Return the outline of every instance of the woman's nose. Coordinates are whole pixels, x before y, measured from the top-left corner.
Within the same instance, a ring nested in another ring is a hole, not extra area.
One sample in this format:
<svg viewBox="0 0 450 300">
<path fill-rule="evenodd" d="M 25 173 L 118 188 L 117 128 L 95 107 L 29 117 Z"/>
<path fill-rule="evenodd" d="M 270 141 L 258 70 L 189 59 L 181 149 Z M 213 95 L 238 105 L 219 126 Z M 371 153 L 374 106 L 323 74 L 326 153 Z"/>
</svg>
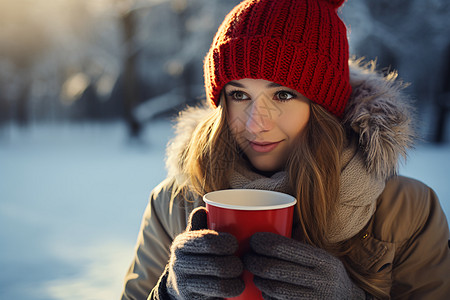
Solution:
<svg viewBox="0 0 450 300">
<path fill-rule="evenodd" d="M 275 109 L 268 99 L 263 98 L 265 97 L 260 97 L 250 103 L 246 110 L 247 118 L 246 127 L 249 132 L 255 133 L 267 131 L 271 130 L 274 126 L 275 118 Z"/>
</svg>

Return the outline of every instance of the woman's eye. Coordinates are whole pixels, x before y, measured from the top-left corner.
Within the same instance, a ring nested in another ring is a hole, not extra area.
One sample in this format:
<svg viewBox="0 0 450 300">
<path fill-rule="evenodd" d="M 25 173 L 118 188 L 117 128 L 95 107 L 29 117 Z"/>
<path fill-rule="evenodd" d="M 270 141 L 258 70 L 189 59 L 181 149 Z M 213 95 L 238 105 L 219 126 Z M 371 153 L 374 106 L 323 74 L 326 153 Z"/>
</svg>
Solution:
<svg viewBox="0 0 450 300">
<path fill-rule="evenodd" d="M 240 101 L 249 99 L 249 98 L 244 92 L 240 91 L 233 91 L 228 95 L 234 100 Z"/>
<path fill-rule="evenodd" d="M 295 97 L 292 93 L 285 91 L 279 91 L 281 92 L 277 92 L 276 97 L 276 99 L 282 101 L 286 101 L 291 99 Z"/>
</svg>

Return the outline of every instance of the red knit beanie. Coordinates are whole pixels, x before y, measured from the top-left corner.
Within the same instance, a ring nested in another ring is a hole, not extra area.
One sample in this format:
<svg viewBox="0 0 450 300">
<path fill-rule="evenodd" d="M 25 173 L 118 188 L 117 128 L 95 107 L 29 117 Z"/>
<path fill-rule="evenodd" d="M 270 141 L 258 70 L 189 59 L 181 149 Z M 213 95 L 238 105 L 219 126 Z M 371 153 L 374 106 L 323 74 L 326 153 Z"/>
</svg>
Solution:
<svg viewBox="0 0 450 300">
<path fill-rule="evenodd" d="M 345 0 L 245 0 L 234 8 L 227 16 L 219 28 L 204 62 L 205 85 L 207 96 L 214 106 L 218 105 L 221 90 L 228 82 L 245 78 L 264 79 L 292 88 L 325 108 L 334 115 L 341 117 L 351 93 L 351 87 L 349 83 L 348 46 L 346 27 L 337 14 L 337 9 Z"/>
</svg>

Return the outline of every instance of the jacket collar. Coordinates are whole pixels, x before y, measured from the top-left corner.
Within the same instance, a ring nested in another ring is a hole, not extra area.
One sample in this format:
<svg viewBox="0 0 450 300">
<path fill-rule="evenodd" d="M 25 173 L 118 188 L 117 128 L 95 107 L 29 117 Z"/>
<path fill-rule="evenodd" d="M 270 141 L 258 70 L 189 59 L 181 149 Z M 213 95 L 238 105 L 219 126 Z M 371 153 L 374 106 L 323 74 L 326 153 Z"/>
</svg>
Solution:
<svg viewBox="0 0 450 300">
<path fill-rule="evenodd" d="M 345 111 L 343 121 L 344 126 L 354 132 L 358 137 L 360 149 L 365 159 L 367 170 L 378 177 L 386 179 L 395 174 L 398 169 L 398 162 L 401 157 L 406 158 L 408 149 L 412 147 L 415 136 L 412 124 L 414 111 L 410 103 L 409 97 L 402 91 L 406 84 L 397 79 L 397 72 L 392 72 L 384 75 L 376 71 L 374 61 L 364 64 L 359 60 L 351 60 L 350 65 L 350 80 L 353 90 Z"/>
</svg>

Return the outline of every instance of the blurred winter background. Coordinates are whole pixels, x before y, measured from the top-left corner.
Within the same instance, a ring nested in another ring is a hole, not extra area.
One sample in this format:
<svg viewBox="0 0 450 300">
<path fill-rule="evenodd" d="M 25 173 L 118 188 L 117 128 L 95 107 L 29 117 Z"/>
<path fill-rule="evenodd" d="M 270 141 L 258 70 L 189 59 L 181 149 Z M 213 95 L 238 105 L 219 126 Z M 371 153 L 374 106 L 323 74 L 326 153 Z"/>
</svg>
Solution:
<svg viewBox="0 0 450 300">
<path fill-rule="evenodd" d="M 0 0 L 0 299 L 119 299 L 123 277 L 131 260 L 141 217 L 151 189 L 165 177 L 164 148 L 172 133 L 172 119 L 180 108 L 203 100 L 202 61 L 218 26 L 226 14 L 240 0 Z M 446 214 L 450 217 L 450 130 L 448 122 L 450 117 L 450 2 L 446 0 L 350 0 L 340 11 L 350 29 L 351 53 L 371 59 L 377 59 L 380 69 L 398 69 L 401 77 L 412 84 L 406 91 L 414 97 L 418 115 L 417 125 L 423 139 L 411 153 L 407 164 L 402 165 L 401 173 L 422 180 L 437 191 Z"/>
</svg>

